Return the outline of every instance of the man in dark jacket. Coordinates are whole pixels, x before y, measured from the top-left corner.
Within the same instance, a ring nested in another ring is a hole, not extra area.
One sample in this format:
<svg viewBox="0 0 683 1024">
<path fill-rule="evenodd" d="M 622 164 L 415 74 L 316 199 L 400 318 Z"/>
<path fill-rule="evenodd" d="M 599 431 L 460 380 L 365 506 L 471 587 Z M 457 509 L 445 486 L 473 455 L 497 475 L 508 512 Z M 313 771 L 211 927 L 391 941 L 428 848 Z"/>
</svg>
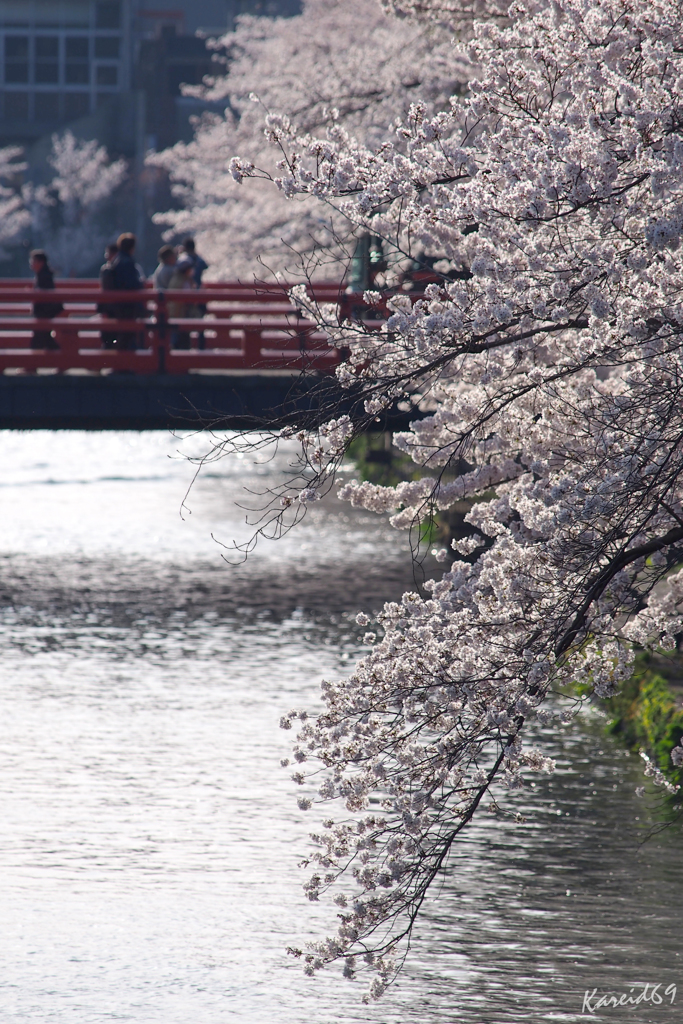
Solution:
<svg viewBox="0 0 683 1024">
<path fill-rule="evenodd" d="M 114 291 L 114 283 L 113 264 L 118 254 L 118 245 L 110 242 L 105 249 L 105 262 L 99 270 L 100 288 L 104 291 Z M 101 331 L 101 337 L 103 348 L 110 349 L 115 347 L 116 337 L 116 331 Z M 98 312 L 102 315 L 110 317 L 116 316 L 115 307 L 109 303 L 100 303 L 97 308 Z"/>
<path fill-rule="evenodd" d="M 202 285 L 202 276 L 204 271 L 208 269 L 208 265 L 204 259 L 196 252 L 195 246 L 195 242 L 193 238 L 187 238 L 183 243 L 180 259 L 190 259 L 193 267 L 193 276 L 196 289 L 201 289 Z M 207 308 L 206 304 L 201 303 L 195 305 L 195 309 L 198 315 L 202 317 L 206 316 Z M 198 337 L 198 346 L 201 351 L 205 348 L 205 336 L 203 330 Z"/>
<path fill-rule="evenodd" d="M 193 267 L 194 279 L 196 288 L 201 288 L 203 272 L 208 269 L 208 265 L 204 259 L 196 252 L 194 238 L 187 238 L 182 245 L 182 249 L 181 258 L 189 259 L 192 263 Z"/>
<path fill-rule="evenodd" d="M 114 279 L 113 266 L 119 252 L 118 243 L 108 243 L 105 248 L 105 262 L 100 269 L 100 286 L 103 291 L 109 291 L 114 290 Z"/>
<path fill-rule="evenodd" d="M 33 286 L 37 289 L 54 291 L 55 287 L 53 273 L 49 265 L 46 253 L 42 250 L 33 250 L 30 255 L 30 266 L 35 275 Z M 33 317 L 41 319 L 51 319 L 63 311 L 62 302 L 51 302 L 33 303 Z M 52 331 L 34 331 L 31 346 L 35 349 L 47 349 L 54 350 L 60 348 L 53 337 Z"/>
<path fill-rule="evenodd" d="M 136 242 L 135 234 L 124 233 L 117 239 L 118 253 L 112 264 L 112 284 L 114 290 L 125 291 L 134 291 L 142 289 L 144 285 L 139 268 L 133 258 Z M 115 315 L 122 319 L 132 319 L 144 316 L 146 311 L 144 303 L 117 303 L 115 309 Z M 138 346 L 138 332 L 117 331 L 115 348 L 126 350 L 135 350 Z"/>
</svg>

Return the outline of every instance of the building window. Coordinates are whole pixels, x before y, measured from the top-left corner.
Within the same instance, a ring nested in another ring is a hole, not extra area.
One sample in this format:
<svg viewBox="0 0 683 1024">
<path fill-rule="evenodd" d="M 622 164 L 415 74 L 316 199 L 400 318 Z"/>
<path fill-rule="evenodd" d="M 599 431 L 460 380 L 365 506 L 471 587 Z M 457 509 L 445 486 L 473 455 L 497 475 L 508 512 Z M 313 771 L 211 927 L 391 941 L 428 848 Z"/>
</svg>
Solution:
<svg viewBox="0 0 683 1024">
<path fill-rule="evenodd" d="M 43 92 L 38 91 L 34 95 L 34 120 L 39 121 L 51 121 L 58 120 L 60 115 L 59 108 L 60 95 L 57 91 Z"/>
<path fill-rule="evenodd" d="M 99 0 L 96 9 L 96 29 L 112 30 L 119 29 L 121 25 L 121 5 L 119 0 Z"/>
<path fill-rule="evenodd" d="M 57 13 L 60 23 L 68 30 L 79 28 L 90 29 L 92 3 L 91 0 L 62 0 L 62 4 L 58 4 L 53 0 L 44 0 L 41 4 L 43 8 L 42 17 L 38 18 L 38 13 L 36 9 L 36 20 L 38 24 L 45 24 L 48 19 L 52 20 Z M 51 7 L 53 12 L 51 19 L 47 11 Z"/>
<path fill-rule="evenodd" d="M 116 86 L 118 83 L 118 68 L 115 66 L 98 66 L 96 69 L 96 84 L 99 86 Z"/>
<path fill-rule="evenodd" d="M 39 84 L 55 84 L 59 82 L 59 37 L 37 36 L 35 40 L 35 82 Z"/>
<path fill-rule="evenodd" d="M 29 102 L 29 94 L 26 92 L 5 92 L 5 117 L 9 120 L 20 120 L 24 121 L 28 120 Z"/>
<path fill-rule="evenodd" d="M 90 80 L 89 51 L 89 39 L 85 37 L 66 37 L 66 46 L 65 79 L 66 84 L 88 84 Z"/>
<path fill-rule="evenodd" d="M 29 36 L 5 36 L 5 83 L 29 83 L 28 72 Z"/>
<path fill-rule="evenodd" d="M 89 114 L 90 110 L 90 97 L 89 93 L 74 92 L 64 94 L 64 114 L 67 120 L 78 118 Z"/>
<path fill-rule="evenodd" d="M 95 57 L 99 58 L 118 59 L 120 51 L 120 37 L 105 36 L 107 37 L 99 37 L 95 38 Z"/>
</svg>

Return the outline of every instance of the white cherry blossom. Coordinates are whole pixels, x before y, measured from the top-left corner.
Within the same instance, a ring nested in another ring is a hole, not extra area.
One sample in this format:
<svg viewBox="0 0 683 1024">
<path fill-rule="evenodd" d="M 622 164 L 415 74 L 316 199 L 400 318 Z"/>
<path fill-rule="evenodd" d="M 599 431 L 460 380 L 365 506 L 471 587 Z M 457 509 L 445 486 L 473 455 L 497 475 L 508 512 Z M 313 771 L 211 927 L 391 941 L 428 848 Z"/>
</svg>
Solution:
<svg viewBox="0 0 683 1024">
<path fill-rule="evenodd" d="M 8 258 L 11 246 L 16 241 L 30 222 L 30 216 L 26 208 L 19 180 L 26 166 L 21 160 L 24 151 L 19 147 L 10 146 L 0 149 L 0 259 Z"/>
<path fill-rule="evenodd" d="M 601 698 L 613 695 L 632 672 L 635 646 L 670 649 L 681 630 L 683 539 L 683 249 L 683 12 L 680 0 L 557 0 L 484 8 L 484 21 L 451 0 L 397 0 L 384 6 L 419 17 L 419 25 L 457 26 L 461 43 L 451 59 L 475 65 L 467 92 L 441 104 L 417 90 L 409 111 L 381 137 L 339 122 L 308 125 L 282 102 L 265 127 L 283 162 L 275 176 L 250 151 L 232 153 L 244 188 L 251 176 L 269 177 L 296 213 L 300 200 L 340 213 L 409 258 L 419 250 L 437 258 L 435 279 L 423 293 L 402 290 L 388 298 L 386 320 L 340 320 L 298 293 L 334 343 L 350 352 L 337 377 L 353 401 L 353 415 L 330 408 L 331 424 L 303 423 L 298 431 L 308 488 L 325 490 L 350 438 L 393 403 L 422 412 L 393 442 L 415 462 L 415 478 L 391 487 L 351 480 L 339 492 L 355 506 L 387 515 L 398 529 L 413 529 L 436 512 L 466 501 L 472 536 L 454 545 L 459 556 L 439 579 L 385 607 L 370 624 L 371 647 L 348 679 L 323 682 L 324 712 L 299 720 L 300 781 L 313 808 L 325 803 L 323 831 L 315 834 L 306 892 L 313 901 L 329 894 L 340 909 L 338 932 L 302 956 L 308 973 L 342 960 L 347 976 L 374 971 L 369 997 L 381 995 L 401 962 L 417 915 L 459 836 L 480 808 L 504 814 L 505 792 L 519 789 L 529 771 L 551 771 L 553 763 L 524 743 L 526 722 L 553 720 L 548 695 L 578 682 Z M 668 793 L 676 788 L 648 758 L 644 772 Z M 565 699 L 559 720 L 570 721 L 578 705 Z M 677 747 L 671 764 L 683 763 Z"/>
<path fill-rule="evenodd" d="M 405 116 L 417 90 L 431 109 L 441 105 L 472 76 L 468 59 L 453 59 L 450 36 L 445 26 L 418 24 L 386 16 L 376 0 L 304 0 L 302 14 L 289 19 L 242 16 L 235 30 L 216 42 L 227 54 L 226 72 L 197 93 L 225 106 L 223 114 L 205 114 L 191 143 L 181 143 L 149 159 L 167 169 L 183 208 L 156 216 L 157 222 L 168 225 L 168 238 L 192 234 L 211 265 L 210 274 L 217 279 L 263 277 L 267 270 L 296 272 L 303 256 L 321 245 L 331 248 L 337 260 L 354 251 L 347 217 L 332 207 L 323 208 L 315 197 L 312 171 L 301 168 L 301 176 L 308 176 L 313 196 L 303 196 L 290 187 L 290 171 L 279 144 L 293 132 L 331 130 L 334 134 L 350 130 L 370 145 L 380 145 L 394 120 Z M 353 162 L 339 161 L 334 172 L 339 186 L 347 182 Z M 304 257 L 304 265 L 323 277 L 339 272 L 334 265 L 312 266 Z M 277 180 L 277 190 L 263 178 Z"/>
<path fill-rule="evenodd" d="M 32 236 L 35 242 L 45 249 L 55 270 L 62 276 L 73 276 L 90 270 L 98 260 L 109 234 L 102 224 L 103 208 L 127 175 L 127 162 L 122 158 L 111 161 L 106 148 L 93 140 L 85 141 L 76 138 L 69 129 L 61 135 L 55 133 L 52 137 L 52 148 L 47 161 L 55 173 L 48 185 L 31 187 L 28 202 L 31 218 Z"/>
</svg>

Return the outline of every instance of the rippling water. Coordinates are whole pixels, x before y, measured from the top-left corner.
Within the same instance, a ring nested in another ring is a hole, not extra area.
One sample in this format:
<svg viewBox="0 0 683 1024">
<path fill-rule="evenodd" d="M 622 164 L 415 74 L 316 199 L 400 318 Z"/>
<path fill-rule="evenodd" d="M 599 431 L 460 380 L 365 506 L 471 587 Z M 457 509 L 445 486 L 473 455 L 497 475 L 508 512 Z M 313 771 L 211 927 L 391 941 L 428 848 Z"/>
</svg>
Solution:
<svg viewBox="0 0 683 1024">
<path fill-rule="evenodd" d="M 215 540 L 245 539 L 242 487 L 266 488 L 284 462 L 223 461 L 201 476 L 187 501 L 192 514 L 179 512 L 193 469 L 177 452 L 197 453 L 202 438 L 179 441 L 165 434 L 4 433 L 0 482 L 0 627 L 3 643 L 0 778 L 0 1022 L 80 1024 L 118 1020 L 138 1024 L 329 1024 L 456 1024 L 582 1020 L 584 990 L 627 992 L 635 984 L 678 985 L 676 1002 L 600 1011 L 595 1020 L 680 1021 L 683 1002 L 680 925 L 683 897 L 680 833 L 668 830 L 643 845 L 643 834 L 657 811 L 633 795 L 640 779 L 637 761 L 606 738 L 597 717 L 539 738 L 548 753 L 558 758 L 558 774 L 515 799 L 524 825 L 484 819 L 471 830 L 422 921 L 402 980 L 378 1006 L 362 1007 L 359 988 L 330 975 L 309 982 L 283 950 L 331 929 L 334 913 L 302 898 L 298 865 L 313 818 L 298 812 L 287 773 L 278 766 L 292 740 L 276 724 L 292 706 L 316 706 L 320 677 L 344 672 L 359 654 L 355 610 L 375 607 L 411 584 L 403 538 L 382 522 L 328 498 L 285 540 L 260 547 L 244 567 L 228 567 Z"/>
</svg>

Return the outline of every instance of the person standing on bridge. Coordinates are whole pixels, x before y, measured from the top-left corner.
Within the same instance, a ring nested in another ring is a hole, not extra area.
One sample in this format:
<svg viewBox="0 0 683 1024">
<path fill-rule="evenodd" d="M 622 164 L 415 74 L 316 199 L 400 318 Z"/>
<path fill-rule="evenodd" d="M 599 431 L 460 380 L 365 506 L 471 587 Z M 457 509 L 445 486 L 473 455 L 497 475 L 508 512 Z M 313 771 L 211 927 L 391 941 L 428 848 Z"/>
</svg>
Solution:
<svg viewBox="0 0 683 1024">
<path fill-rule="evenodd" d="M 181 290 L 192 291 L 196 290 L 193 263 L 183 254 L 176 265 L 168 286 L 170 290 Z M 168 315 L 172 318 L 184 318 L 197 317 L 199 313 L 197 305 L 176 300 L 168 301 Z M 188 350 L 191 346 L 191 337 L 188 331 L 174 327 L 171 332 L 171 348 Z"/>
<path fill-rule="evenodd" d="M 50 267 L 46 253 L 42 250 L 33 250 L 30 255 L 30 266 L 34 273 L 34 285 L 35 289 L 54 291 L 55 287 L 53 273 Z M 33 317 L 40 319 L 51 319 L 63 311 L 63 306 L 61 302 L 40 302 L 33 304 Z M 31 347 L 35 349 L 44 349 L 55 350 L 59 348 L 51 330 L 33 332 Z"/>
<path fill-rule="evenodd" d="M 194 238 L 187 238 L 182 246 L 181 259 L 190 260 L 193 267 L 193 274 L 196 288 L 200 290 L 202 283 L 202 278 L 204 271 L 208 270 L 208 265 L 204 259 L 196 252 Z"/>
<path fill-rule="evenodd" d="M 166 290 L 169 286 L 170 281 L 174 274 L 177 260 L 177 255 L 175 249 L 170 245 L 166 245 L 161 247 L 158 253 L 159 263 L 153 275 L 153 285 L 156 290 Z"/>
<path fill-rule="evenodd" d="M 99 277 L 101 290 L 109 292 L 114 290 L 113 264 L 118 254 L 118 243 L 109 243 L 104 250 L 105 262 L 100 269 Z M 116 331 L 101 331 L 101 337 L 103 348 L 110 349 L 116 345 Z M 96 310 L 102 315 L 110 317 L 116 316 L 115 307 L 111 304 L 99 303 Z"/>
<path fill-rule="evenodd" d="M 193 267 L 193 276 L 196 288 L 201 290 L 202 284 L 202 278 L 204 271 L 208 269 L 208 265 L 204 259 L 196 252 L 195 246 L 195 242 L 193 238 L 187 238 L 182 246 L 181 259 L 189 259 Z M 199 317 L 205 317 L 207 310 L 207 306 L 204 302 L 195 305 L 196 315 Z M 198 337 L 198 346 L 201 351 L 205 346 L 205 338 L 203 330 Z"/>
<path fill-rule="evenodd" d="M 118 252 L 112 264 L 112 282 L 114 290 L 123 291 L 137 291 L 144 288 L 144 280 L 140 268 L 135 262 L 133 256 L 136 244 L 136 236 L 131 233 L 125 233 L 120 235 L 117 241 Z M 127 302 L 115 304 L 115 315 L 121 319 L 132 319 L 145 316 L 145 303 L 135 303 Z M 138 332 L 124 331 L 117 331 L 114 346 L 121 350 L 135 350 L 138 346 Z"/>
</svg>

